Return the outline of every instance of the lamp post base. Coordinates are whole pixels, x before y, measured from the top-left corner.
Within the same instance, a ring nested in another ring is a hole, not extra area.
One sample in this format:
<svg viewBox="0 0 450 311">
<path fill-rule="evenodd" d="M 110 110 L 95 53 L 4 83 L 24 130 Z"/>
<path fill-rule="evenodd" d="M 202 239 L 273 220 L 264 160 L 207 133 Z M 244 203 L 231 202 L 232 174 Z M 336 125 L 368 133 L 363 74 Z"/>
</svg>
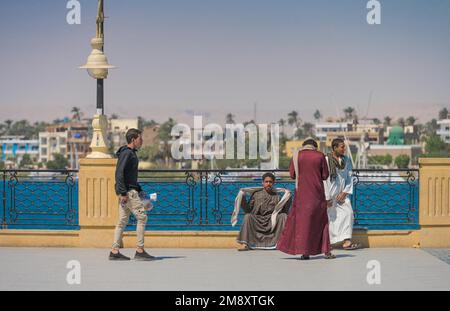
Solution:
<svg viewBox="0 0 450 311">
<path fill-rule="evenodd" d="M 95 159 L 108 159 L 112 158 L 109 152 L 107 136 L 106 131 L 107 133 L 107 119 L 105 115 L 100 115 L 98 114 L 94 116 L 92 123 L 93 129 L 93 136 L 92 141 L 90 145 L 92 152 L 87 155 L 86 158 Z"/>
<path fill-rule="evenodd" d="M 109 154 L 102 152 L 92 152 L 86 156 L 86 158 L 91 159 L 112 159 L 113 157 Z"/>
</svg>

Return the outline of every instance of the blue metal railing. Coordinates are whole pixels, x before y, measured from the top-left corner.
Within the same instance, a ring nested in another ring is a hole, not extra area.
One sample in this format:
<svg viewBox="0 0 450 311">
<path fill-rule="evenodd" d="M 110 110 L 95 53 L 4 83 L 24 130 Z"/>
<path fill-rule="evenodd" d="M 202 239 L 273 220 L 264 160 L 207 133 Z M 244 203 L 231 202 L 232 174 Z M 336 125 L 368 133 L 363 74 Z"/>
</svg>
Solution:
<svg viewBox="0 0 450 311">
<path fill-rule="evenodd" d="M 158 194 L 158 200 L 149 214 L 147 230 L 238 230 L 243 214 L 238 219 L 238 224 L 235 228 L 230 225 L 231 214 L 234 207 L 234 200 L 240 188 L 260 186 L 263 171 L 259 170 L 143 170 L 138 173 L 144 192 Z M 78 191 L 77 170 L 3 170 L 1 182 L 0 218 L 2 222 L 2 228 L 17 229 L 78 229 Z M 418 170 L 354 170 L 354 191 L 351 200 L 355 215 L 355 229 L 381 230 L 388 229 L 405 230 L 418 229 Z M 287 188 L 294 192 L 295 185 L 287 170 L 274 170 L 277 180 L 276 186 Z M 135 221 L 132 216 L 127 230 L 134 230 Z"/>
<path fill-rule="evenodd" d="M 57 229 L 74 230 L 78 229 L 78 192 L 77 171 L 73 170 L 1 170 L 2 179 L 1 183 L 2 195 L 1 206 L 0 210 L 3 229 Z"/>
</svg>

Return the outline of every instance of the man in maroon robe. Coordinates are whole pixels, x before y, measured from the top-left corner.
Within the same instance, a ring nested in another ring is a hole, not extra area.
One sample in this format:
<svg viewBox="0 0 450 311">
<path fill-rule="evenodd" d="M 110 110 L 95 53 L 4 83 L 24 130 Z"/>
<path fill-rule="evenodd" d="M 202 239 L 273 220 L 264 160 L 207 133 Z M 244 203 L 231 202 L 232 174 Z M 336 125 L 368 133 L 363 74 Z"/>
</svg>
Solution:
<svg viewBox="0 0 450 311">
<path fill-rule="evenodd" d="M 318 151 L 316 141 L 312 138 L 308 138 L 304 141 L 302 149 L 296 153 L 290 163 L 290 174 L 291 178 L 296 179 L 296 190 L 293 205 L 290 212 L 284 229 L 276 247 L 281 251 L 293 255 L 302 254 L 301 259 L 306 260 L 311 255 L 325 254 L 325 258 L 332 259 L 336 257 L 330 251 L 330 243 L 328 223 L 327 206 L 324 189 L 323 181 L 327 179 L 329 175 L 328 166 L 324 154 Z"/>
</svg>

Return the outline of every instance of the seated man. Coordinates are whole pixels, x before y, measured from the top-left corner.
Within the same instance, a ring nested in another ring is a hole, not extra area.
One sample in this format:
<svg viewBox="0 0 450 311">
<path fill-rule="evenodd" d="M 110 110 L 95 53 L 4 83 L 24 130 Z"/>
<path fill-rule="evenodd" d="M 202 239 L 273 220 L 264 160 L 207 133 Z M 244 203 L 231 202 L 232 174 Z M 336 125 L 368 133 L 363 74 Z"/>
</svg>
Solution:
<svg viewBox="0 0 450 311">
<path fill-rule="evenodd" d="M 273 188 L 275 181 L 275 176 L 271 173 L 265 173 L 262 178 L 263 180 L 263 188 L 245 188 L 240 190 L 235 202 L 235 209 L 232 216 L 232 225 L 234 226 L 237 222 L 237 216 L 241 205 L 244 210 L 245 214 L 237 242 L 243 245 L 237 250 L 261 249 L 276 249 L 276 245 L 283 229 L 287 218 L 287 211 L 285 207 L 289 208 L 291 195 L 290 191 L 282 188 L 278 189 Z M 251 197 L 248 203 L 245 198 L 245 193 L 251 193 Z M 278 192 L 283 192 L 284 194 L 281 200 Z"/>
</svg>

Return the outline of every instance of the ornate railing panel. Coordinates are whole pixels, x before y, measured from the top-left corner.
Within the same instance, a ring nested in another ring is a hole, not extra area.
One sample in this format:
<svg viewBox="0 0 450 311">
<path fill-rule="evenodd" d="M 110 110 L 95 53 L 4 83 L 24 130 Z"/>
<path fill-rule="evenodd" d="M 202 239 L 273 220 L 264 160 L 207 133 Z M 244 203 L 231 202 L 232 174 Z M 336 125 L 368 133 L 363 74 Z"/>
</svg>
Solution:
<svg viewBox="0 0 450 311">
<path fill-rule="evenodd" d="M 353 173 L 354 189 L 352 199 L 352 205 L 355 215 L 355 228 L 376 229 L 419 229 L 418 210 L 418 189 L 419 191 L 418 170 L 355 170 Z"/>
<path fill-rule="evenodd" d="M 65 170 L 7 170 L 1 172 L 2 176 L 1 184 L 2 198 L 0 211 L 1 209 L 2 228 L 7 229 L 78 229 L 78 193 L 77 172 Z"/>
</svg>

